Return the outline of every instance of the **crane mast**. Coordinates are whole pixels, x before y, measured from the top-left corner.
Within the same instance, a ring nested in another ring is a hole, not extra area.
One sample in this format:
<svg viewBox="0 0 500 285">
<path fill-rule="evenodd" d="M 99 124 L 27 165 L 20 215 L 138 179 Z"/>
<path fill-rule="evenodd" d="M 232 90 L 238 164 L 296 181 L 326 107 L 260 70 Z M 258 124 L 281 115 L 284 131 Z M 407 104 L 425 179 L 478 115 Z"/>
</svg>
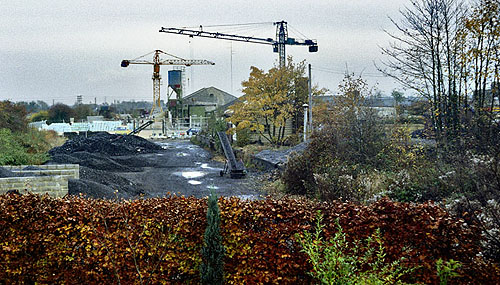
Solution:
<svg viewBox="0 0 500 285">
<path fill-rule="evenodd" d="M 160 90 L 161 81 L 160 70 L 160 59 L 158 50 L 156 50 L 154 55 L 153 62 L 153 74 L 152 78 L 153 82 L 153 105 L 150 114 L 152 115 L 163 112 L 161 105 Z"/>
<path fill-rule="evenodd" d="M 155 116 L 162 113 L 163 111 L 161 104 L 160 89 L 161 84 L 160 65 L 179 65 L 183 66 L 200 65 L 212 65 L 216 64 L 207 60 L 187 60 L 167 53 L 160 50 L 156 50 L 153 52 L 147 54 L 136 59 L 130 60 L 122 60 L 121 65 L 123 67 L 127 67 L 131 64 L 142 64 L 153 65 L 153 73 L 152 77 L 153 83 L 153 105 L 149 116 Z M 153 53 L 153 59 L 152 61 L 144 59 L 143 58 Z M 172 58 L 162 59 L 159 55 L 164 54 L 169 56 Z"/>
<path fill-rule="evenodd" d="M 280 67 L 284 67 L 286 65 L 285 60 L 286 62 L 286 58 L 285 45 L 288 38 L 287 22 L 283 21 L 275 23 L 277 26 L 276 36 L 277 40 L 275 44 L 275 49 L 279 50 L 278 51 L 279 57 L 279 65 Z"/>
<path fill-rule="evenodd" d="M 193 36 L 236 41 L 272 45 L 273 47 L 273 51 L 279 54 L 279 66 L 283 68 L 286 64 L 286 54 L 285 45 L 305 45 L 309 47 L 309 52 L 318 52 L 318 46 L 316 41 L 311 39 L 301 40 L 288 37 L 288 26 L 286 21 L 274 22 L 276 26 L 276 39 L 268 38 L 262 38 L 214 32 L 207 32 L 202 30 L 202 26 L 200 26 L 200 30 L 196 30 L 179 28 L 168 28 L 162 27 L 159 32 L 169 33 L 182 35 L 186 35 L 190 37 L 195 37 Z"/>
</svg>

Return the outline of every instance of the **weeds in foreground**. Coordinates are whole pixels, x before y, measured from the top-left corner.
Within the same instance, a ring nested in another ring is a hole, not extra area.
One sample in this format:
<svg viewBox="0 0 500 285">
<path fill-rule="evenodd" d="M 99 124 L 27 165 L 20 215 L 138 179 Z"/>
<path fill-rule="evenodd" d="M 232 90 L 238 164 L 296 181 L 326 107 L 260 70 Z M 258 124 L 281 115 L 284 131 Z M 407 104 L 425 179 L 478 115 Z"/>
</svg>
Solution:
<svg viewBox="0 0 500 285">
<path fill-rule="evenodd" d="M 445 262 L 441 258 L 437 260 L 436 265 L 437 273 L 439 280 L 439 284 L 442 285 L 447 285 L 450 279 L 455 277 L 459 277 L 459 275 L 456 271 L 462 266 L 460 262 L 455 260 L 451 259 Z"/>
<path fill-rule="evenodd" d="M 307 254 L 314 269 L 310 274 L 322 284 L 407 284 L 400 280 L 401 278 L 411 273 L 416 268 L 408 268 L 403 263 L 404 257 L 392 262 L 387 262 L 380 230 L 376 230 L 374 234 L 366 239 L 366 246 L 358 242 L 348 242 L 345 235 L 337 219 L 337 224 L 338 230 L 332 238 L 325 242 L 322 236 L 323 227 L 322 222 L 323 216 L 318 210 L 315 232 L 311 233 L 306 231 L 301 235 L 295 235 L 300 244 L 303 252 Z"/>
</svg>

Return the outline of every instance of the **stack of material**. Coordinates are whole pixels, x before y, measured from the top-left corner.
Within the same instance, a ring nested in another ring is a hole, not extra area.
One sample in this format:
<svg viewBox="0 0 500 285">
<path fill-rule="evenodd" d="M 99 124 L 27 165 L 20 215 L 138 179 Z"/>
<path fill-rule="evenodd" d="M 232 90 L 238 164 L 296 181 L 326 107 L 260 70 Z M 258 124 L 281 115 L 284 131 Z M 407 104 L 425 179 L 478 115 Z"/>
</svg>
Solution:
<svg viewBox="0 0 500 285">
<path fill-rule="evenodd" d="M 73 179 L 69 180 L 69 194 L 75 195 L 80 194 L 95 198 L 131 198 L 136 197 L 144 193 L 144 187 L 112 172 L 133 172 L 142 171 L 141 167 L 148 166 L 140 163 L 132 156 L 147 153 L 153 153 L 163 150 L 161 146 L 136 136 L 124 136 L 105 133 L 96 133 L 90 137 L 86 137 L 80 136 L 68 141 L 63 145 L 50 150 L 51 160 L 47 163 L 52 164 L 64 164 L 68 163 L 80 165 L 80 180 Z"/>
</svg>

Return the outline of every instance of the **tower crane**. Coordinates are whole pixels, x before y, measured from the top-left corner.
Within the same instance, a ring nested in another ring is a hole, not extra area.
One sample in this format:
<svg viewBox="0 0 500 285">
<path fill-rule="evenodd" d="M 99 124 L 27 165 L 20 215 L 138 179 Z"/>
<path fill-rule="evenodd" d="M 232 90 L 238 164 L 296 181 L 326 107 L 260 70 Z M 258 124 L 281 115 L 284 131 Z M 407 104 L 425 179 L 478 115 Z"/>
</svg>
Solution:
<svg viewBox="0 0 500 285">
<path fill-rule="evenodd" d="M 121 67 L 127 67 L 131 64 L 146 64 L 153 65 L 153 74 L 152 78 L 153 82 L 153 106 L 150 113 L 150 116 L 153 116 L 162 112 L 163 112 L 160 101 L 160 88 L 161 82 L 160 69 L 160 65 L 179 65 L 183 66 L 200 65 L 212 65 L 216 64 L 207 60 L 189 60 L 178 57 L 167 53 L 160 50 L 156 50 L 132 60 L 122 60 Z M 153 61 L 144 58 L 153 54 Z M 170 57 L 165 59 L 160 58 L 160 54 L 166 55 Z"/>
<path fill-rule="evenodd" d="M 253 43 L 271 45 L 273 46 L 273 51 L 279 54 L 279 66 L 284 68 L 286 59 L 285 48 L 286 45 L 303 45 L 309 47 L 309 52 L 318 52 L 318 46 L 316 40 L 307 39 L 303 40 L 288 37 L 288 26 L 286 21 L 273 22 L 276 27 L 276 39 L 268 38 L 261 38 L 255 37 L 221 33 L 217 32 L 207 32 L 202 30 L 202 26 L 200 26 L 200 30 L 185 29 L 179 28 L 167 28 L 163 27 L 158 31 L 160 32 L 185 35 L 192 37 L 196 36 L 201 37 L 211 38 Z"/>
</svg>

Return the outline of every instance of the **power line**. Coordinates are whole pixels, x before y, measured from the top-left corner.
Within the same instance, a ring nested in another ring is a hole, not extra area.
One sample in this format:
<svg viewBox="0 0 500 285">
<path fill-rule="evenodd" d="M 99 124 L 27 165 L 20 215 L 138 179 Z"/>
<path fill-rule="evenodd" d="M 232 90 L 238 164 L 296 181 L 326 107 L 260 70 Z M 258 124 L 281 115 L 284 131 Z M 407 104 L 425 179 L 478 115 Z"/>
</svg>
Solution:
<svg viewBox="0 0 500 285">
<path fill-rule="evenodd" d="M 347 71 L 341 71 L 328 68 L 320 67 L 316 66 L 312 68 L 312 69 L 316 71 L 334 74 L 341 75 L 345 75 Z M 369 72 L 363 72 L 362 71 L 361 76 L 367 77 L 378 78 L 388 78 L 382 74 L 381 74 Z"/>
</svg>

